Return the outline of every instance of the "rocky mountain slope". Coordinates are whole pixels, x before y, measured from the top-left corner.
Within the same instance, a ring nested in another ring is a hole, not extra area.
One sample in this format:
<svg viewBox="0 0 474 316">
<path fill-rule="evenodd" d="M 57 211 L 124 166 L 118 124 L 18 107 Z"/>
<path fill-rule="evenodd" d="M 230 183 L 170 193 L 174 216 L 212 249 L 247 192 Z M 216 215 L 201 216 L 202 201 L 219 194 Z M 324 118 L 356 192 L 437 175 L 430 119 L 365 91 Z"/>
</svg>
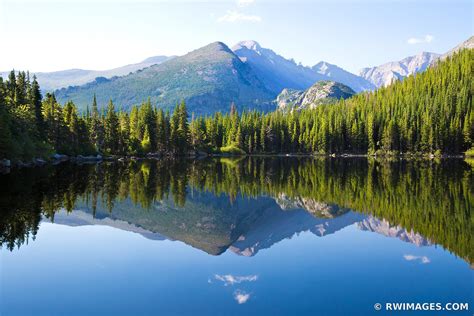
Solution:
<svg viewBox="0 0 474 316">
<path fill-rule="evenodd" d="M 435 53 L 423 52 L 417 55 L 407 57 L 399 61 L 390 62 L 374 67 L 361 69 L 359 75 L 372 83 L 377 88 L 389 85 L 395 81 L 402 80 L 407 77 L 414 74 L 425 70 L 438 59 L 441 55 Z"/>
<path fill-rule="evenodd" d="M 197 115 L 204 115 L 213 113 L 217 111 L 227 111 L 233 101 L 239 109 L 246 108 L 256 108 L 260 110 L 270 110 L 274 94 L 268 90 L 252 70 L 248 64 L 244 63 L 224 44 L 220 42 L 215 42 L 180 57 L 176 57 L 166 62 L 143 69 L 123 77 L 108 79 L 103 78 L 82 86 L 58 90 L 55 95 L 61 103 L 71 99 L 83 110 L 90 103 L 95 93 L 97 97 L 99 106 L 105 106 L 109 99 L 126 110 L 130 109 L 132 105 L 145 101 L 150 98 L 152 103 L 164 109 L 172 109 L 176 103 L 185 100 L 187 104 L 189 113 L 193 112 Z"/>
<path fill-rule="evenodd" d="M 474 36 L 471 36 L 470 38 L 458 45 L 441 56 L 441 59 L 445 59 L 446 57 L 450 56 L 459 50 L 467 48 L 468 49 L 474 49 Z"/>
<path fill-rule="evenodd" d="M 442 60 L 460 50 L 465 48 L 472 49 L 474 48 L 474 36 L 471 37 L 444 54 L 439 54 L 427 52 L 423 52 L 419 54 L 405 58 L 399 61 L 390 62 L 374 67 L 370 67 L 361 69 L 359 75 L 369 81 L 377 88 L 389 85 L 394 81 L 401 80 L 409 76 L 425 70 L 439 60 Z"/>
<path fill-rule="evenodd" d="M 340 83 L 332 81 L 318 81 L 308 89 L 304 91 L 298 90 L 284 89 L 277 97 L 276 102 L 278 110 L 287 111 L 296 110 L 300 110 L 308 108 L 313 108 L 321 104 L 325 104 L 335 102 L 341 98 L 346 99 L 354 95 L 355 93 L 351 88 Z"/>
<path fill-rule="evenodd" d="M 397 238 L 405 242 L 409 242 L 418 246 L 428 246 L 432 244 L 432 243 L 420 234 L 415 232 L 411 230 L 406 229 L 398 225 L 394 225 L 390 224 L 387 220 L 383 219 L 381 220 L 371 216 L 355 224 L 359 229 L 365 231 L 375 232 L 384 236 L 393 238 Z"/>
</svg>

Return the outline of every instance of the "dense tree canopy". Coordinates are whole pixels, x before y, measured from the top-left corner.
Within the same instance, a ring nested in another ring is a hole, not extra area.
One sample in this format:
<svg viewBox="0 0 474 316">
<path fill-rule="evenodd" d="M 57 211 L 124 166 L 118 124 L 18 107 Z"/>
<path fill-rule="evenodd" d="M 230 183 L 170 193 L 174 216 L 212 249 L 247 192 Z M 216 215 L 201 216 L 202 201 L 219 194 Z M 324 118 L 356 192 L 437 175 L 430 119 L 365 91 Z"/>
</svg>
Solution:
<svg viewBox="0 0 474 316">
<path fill-rule="evenodd" d="M 266 114 L 253 111 L 239 114 L 233 104 L 229 114 L 225 115 L 218 113 L 208 117 L 189 117 L 185 103 L 177 104 L 172 114 L 152 106 L 150 100 L 132 108 L 129 113 L 117 109 L 111 100 L 101 112 L 94 95 L 91 109 L 79 114 L 76 107 L 71 100 L 61 107 L 53 94 L 46 94 L 43 99 L 36 78 L 31 81 L 28 73 L 12 71 L 5 82 L 0 77 L 0 158 L 24 158 L 56 152 L 72 155 L 97 153 L 123 155 L 141 155 L 151 152 L 168 153 L 174 155 L 183 155 L 190 149 L 212 152 L 255 153 L 381 153 L 386 154 L 407 153 L 461 153 L 471 149 L 474 136 L 474 113 L 472 109 L 472 70 L 473 50 L 464 50 L 421 73 L 373 92 L 360 94 L 346 100 L 318 106 L 314 109 L 287 113 L 279 111 Z"/>
</svg>

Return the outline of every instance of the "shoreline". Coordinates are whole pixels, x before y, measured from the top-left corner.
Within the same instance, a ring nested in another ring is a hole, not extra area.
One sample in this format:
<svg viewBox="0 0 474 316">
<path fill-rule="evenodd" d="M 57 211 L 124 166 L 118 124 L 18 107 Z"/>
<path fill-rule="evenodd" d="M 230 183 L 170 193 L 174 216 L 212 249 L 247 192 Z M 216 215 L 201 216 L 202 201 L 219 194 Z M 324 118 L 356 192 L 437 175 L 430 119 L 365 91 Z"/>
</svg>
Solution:
<svg viewBox="0 0 474 316">
<path fill-rule="evenodd" d="M 124 162 L 131 161 L 188 159 L 196 160 L 215 157 L 257 157 L 270 158 L 274 157 L 285 158 L 358 158 L 390 160 L 423 160 L 446 159 L 461 159 L 474 158 L 474 156 L 459 154 L 448 154 L 437 156 L 430 154 L 412 154 L 408 153 L 400 154 L 353 154 L 345 153 L 341 154 L 297 153 L 239 154 L 194 152 L 187 155 L 178 156 L 166 154 L 148 154 L 144 156 L 104 156 L 100 155 L 92 156 L 70 156 L 59 154 L 53 155 L 50 159 L 36 158 L 26 162 L 21 160 L 13 161 L 6 159 L 0 159 L 0 173 L 8 172 L 11 169 L 18 169 L 40 167 L 50 165 L 57 165 L 65 162 L 79 164 L 95 164 L 105 162 Z"/>
</svg>

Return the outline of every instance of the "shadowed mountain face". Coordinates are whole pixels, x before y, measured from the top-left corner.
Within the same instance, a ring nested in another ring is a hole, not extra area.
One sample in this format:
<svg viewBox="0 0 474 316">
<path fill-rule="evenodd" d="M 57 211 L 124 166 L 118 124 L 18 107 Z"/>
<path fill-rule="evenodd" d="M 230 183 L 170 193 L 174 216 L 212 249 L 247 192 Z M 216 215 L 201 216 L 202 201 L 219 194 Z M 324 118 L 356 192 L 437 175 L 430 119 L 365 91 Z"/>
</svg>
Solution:
<svg viewBox="0 0 474 316">
<path fill-rule="evenodd" d="M 189 112 L 198 115 L 210 114 L 219 111 L 228 111 L 233 101 L 239 109 L 246 108 L 255 108 L 261 110 L 268 110 L 272 108 L 271 104 L 274 94 L 269 91 L 248 65 L 244 63 L 224 44 L 220 42 L 215 42 L 182 56 L 174 58 L 164 63 L 150 67 L 123 77 L 96 81 L 83 86 L 58 90 L 55 95 L 60 102 L 64 102 L 70 99 L 74 101 L 80 109 L 84 109 L 90 104 L 94 94 L 96 94 L 100 105 L 104 105 L 111 99 L 127 111 L 133 105 L 145 101 L 150 98 L 152 103 L 164 109 L 170 109 L 183 100 L 187 103 Z"/>
<path fill-rule="evenodd" d="M 220 255 L 228 249 L 240 255 L 251 256 L 281 241 L 304 232 L 326 237 L 350 225 L 421 246 L 438 244 L 470 262 L 472 257 L 471 220 L 471 198 L 472 168 L 462 161 L 448 160 L 438 164 L 431 162 L 381 162 L 362 159 L 301 159 L 283 158 L 209 159 L 197 161 L 151 161 L 78 166 L 69 164 L 26 170 L 20 170 L 0 176 L 0 245 L 11 250 L 24 244 L 41 232 L 40 221 L 50 221 L 72 226 L 85 225 L 105 225 L 140 234 L 148 238 L 178 240 L 212 255 Z"/>
<path fill-rule="evenodd" d="M 304 209 L 285 211 L 279 209 L 263 217 L 254 223 L 252 230 L 243 233 L 233 245 L 229 248 L 237 254 L 245 256 L 254 256 L 261 250 L 269 248 L 275 244 L 285 239 L 292 238 L 296 235 L 303 232 L 310 232 L 320 237 L 332 234 L 365 218 L 366 216 L 360 213 L 350 212 L 346 213 L 334 218 L 329 219 L 316 217 Z"/>
<path fill-rule="evenodd" d="M 303 90 L 307 88 L 317 81 L 327 79 L 324 75 L 317 74 L 308 67 L 296 64 L 293 60 L 288 60 L 269 49 L 263 48 L 255 41 L 243 41 L 231 47 L 235 54 L 245 63 L 251 66 L 255 73 L 274 94 L 278 94 L 282 89 L 287 88 L 298 89 Z"/>
<path fill-rule="evenodd" d="M 233 46 L 232 49 L 237 56 L 245 63 L 251 66 L 255 73 L 260 78 L 270 91 L 276 94 L 280 93 L 284 89 L 288 89 L 305 90 L 318 81 L 327 80 L 338 82 L 348 86 L 357 92 L 371 90 L 375 88 L 370 82 L 341 68 L 323 61 L 312 67 L 307 67 L 300 64 L 296 64 L 294 60 L 285 58 L 279 55 L 270 49 L 261 47 L 256 41 L 249 40 L 240 42 Z"/>
</svg>

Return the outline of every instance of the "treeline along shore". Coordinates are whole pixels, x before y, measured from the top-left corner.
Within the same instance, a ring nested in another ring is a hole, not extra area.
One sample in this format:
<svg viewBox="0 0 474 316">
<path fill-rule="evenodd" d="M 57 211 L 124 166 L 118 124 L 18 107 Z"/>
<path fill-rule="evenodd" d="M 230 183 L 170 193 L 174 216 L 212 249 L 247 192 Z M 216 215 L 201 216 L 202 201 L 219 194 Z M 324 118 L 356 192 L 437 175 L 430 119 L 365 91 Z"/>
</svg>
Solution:
<svg viewBox="0 0 474 316">
<path fill-rule="evenodd" d="M 472 142 L 474 135 L 474 114 L 472 110 L 472 62 L 474 58 L 473 50 L 465 49 L 438 63 L 424 72 L 375 91 L 359 94 L 349 99 L 300 111 L 263 113 L 256 111 L 238 113 L 235 106 L 231 105 L 229 113 L 216 113 L 211 116 L 197 117 L 187 111 L 185 101 L 177 105 L 171 113 L 156 107 L 149 101 L 133 107 L 130 112 L 123 111 L 111 101 L 105 107 L 99 107 L 94 96 L 91 107 L 80 113 L 72 100 L 63 105 L 58 103 L 53 93 L 46 93 L 43 98 L 36 77 L 30 78 L 29 73 L 12 71 L 6 80 L 0 78 L 0 164 L 7 167 L 13 164 L 28 165 L 42 164 L 52 159 L 59 162 L 73 156 L 77 160 L 99 160 L 105 157 L 162 157 L 195 156 L 199 154 L 272 155 L 284 154 L 327 155 L 431 156 L 468 155 L 474 152 Z"/>
</svg>

